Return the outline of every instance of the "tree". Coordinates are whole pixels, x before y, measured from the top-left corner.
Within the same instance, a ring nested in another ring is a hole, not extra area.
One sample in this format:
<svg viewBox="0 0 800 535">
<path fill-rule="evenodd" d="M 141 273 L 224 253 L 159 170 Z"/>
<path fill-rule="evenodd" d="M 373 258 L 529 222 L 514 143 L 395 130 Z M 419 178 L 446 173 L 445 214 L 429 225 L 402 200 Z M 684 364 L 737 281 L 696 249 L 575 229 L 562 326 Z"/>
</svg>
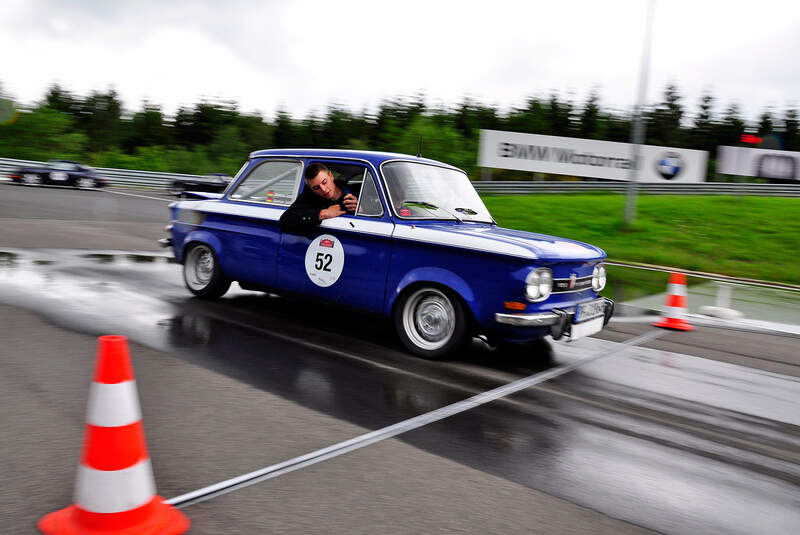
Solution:
<svg viewBox="0 0 800 535">
<path fill-rule="evenodd" d="M 172 141 L 172 133 L 169 127 L 166 123 L 160 107 L 145 101 L 142 106 L 142 110 L 136 113 L 132 118 L 128 127 L 128 131 L 122 143 L 123 148 L 130 152 L 134 152 L 136 147 L 157 145 L 162 146 L 170 145 Z"/>
<path fill-rule="evenodd" d="M 773 132 L 773 122 L 771 110 L 767 109 L 762 114 L 759 119 L 757 135 L 760 137 L 765 137 Z"/>
<path fill-rule="evenodd" d="M 545 115 L 549 126 L 548 133 L 552 135 L 561 136 L 570 136 L 572 133 L 572 123 L 571 118 L 573 111 L 573 104 L 569 101 L 564 102 L 560 101 L 557 94 L 553 93 L 550 97 L 547 107 L 545 109 Z"/>
<path fill-rule="evenodd" d="M 741 112 L 738 104 L 732 103 L 726 109 L 722 118 L 722 121 L 714 125 L 714 137 L 718 145 L 735 145 L 739 144 L 742 133 L 744 133 L 745 123 L 741 116 Z"/>
<path fill-rule="evenodd" d="M 798 120 L 798 112 L 796 108 L 787 108 L 784 114 L 783 123 L 783 131 L 784 149 L 792 151 L 796 151 L 800 150 L 800 136 Z"/>
<path fill-rule="evenodd" d="M 578 127 L 578 132 L 580 137 L 590 139 L 598 139 L 599 129 L 599 96 L 596 90 L 593 88 L 584 104 L 580 115 L 580 119 Z"/>
<path fill-rule="evenodd" d="M 713 112 L 714 98 L 709 92 L 705 92 L 700 98 L 698 109 L 691 132 L 692 146 L 697 149 L 709 151 L 713 151 L 716 145 L 716 140 L 714 136 L 714 130 L 715 124 L 713 118 Z"/>
<path fill-rule="evenodd" d="M 94 152 L 119 146 L 122 135 L 121 115 L 122 105 L 116 90 L 112 89 L 106 93 L 94 92 L 84 100 L 76 100 L 75 104 L 77 109 L 77 127 L 85 133 L 88 139 L 88 150 Z"/>
<path fill-rule="evenodd" d="M 73 123 L 71 118 L 68 114 L 48 108 L 40 108 L 21 113 L 17 121 L 7 125 L 0 126 L 0 157 L 36 160 L 45 160 L 54 158 L 71 159 L 79 159 L 87 143 L 87 139 L 85 135 L 73 131 Z"/>
<path fill-rule="evenodd" d="M 682 98 L 674 84 L 669 84 L 664 88 L 663 99 L 647 116 L 647 129 L 646 134 L 647 142 L 654 145 L 681 146 L 683 142 L 683 137 L 681 129 L 681 122 L 683 115 L 683 107 L 680 102 Z"/>
<path fill-rule="evenodd" d="M 422 137 L 422 152 L 423 156 L 452 164 L 470 173 L 474 171 L 477 165 L 477 139 L 467 139 L 462 136 L 451 120 L 442 122 L 431 116 L 418 115 L 407 128 L 393 129 L 390 133 L 394 139 L 391 150 L 407 154 L 417 154 L 419 147 L 420 137 Z"/>
<path fill-rule="evenodd" d="M 525 108 L 516 108 L 512 110 L 501 124 L 505 130 L 527 133 L 533 133 L 544 134 L 549 133 L 550 125 L 543 105 L 541 101 L 534 97 L 528 97 Z"/>
<path fill-rule="evenodd" d="M 285 110 L 279 109 L 277 113 L 273 135 L 273 143 L 276 148 L 285 148 L 297 146 L 296 142 L 297 136 L 295 125 L 290 115 Z"/>
</svg>

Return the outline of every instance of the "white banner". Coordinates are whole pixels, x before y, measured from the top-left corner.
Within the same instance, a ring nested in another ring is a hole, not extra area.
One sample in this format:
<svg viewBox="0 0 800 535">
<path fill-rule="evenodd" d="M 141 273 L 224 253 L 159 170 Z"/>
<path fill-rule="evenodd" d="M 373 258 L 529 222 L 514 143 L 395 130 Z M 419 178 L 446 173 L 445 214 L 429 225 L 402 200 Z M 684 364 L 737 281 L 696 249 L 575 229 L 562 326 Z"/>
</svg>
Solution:
<svg viewBox="0 0 800 535">
<path fill-rule="evenodd" d="M 717 172 L 724 174 L 758 177 L 776 180 L 800 180 L 800 152 L 795 152 L 745 147 L 719 146 L 718 153 Z"/>
<path fill-rule="evenodd" d="M 481 130 L 478 165 L 482 167 L 506 169 L 615 180 L 628 180 L 631 167 L 631 145 L 626 143 L 488 130 Z M 641 145 L 639 182 L 705 182 L 708 153 L 704 151 L 659 146 Z"/>
</svg>

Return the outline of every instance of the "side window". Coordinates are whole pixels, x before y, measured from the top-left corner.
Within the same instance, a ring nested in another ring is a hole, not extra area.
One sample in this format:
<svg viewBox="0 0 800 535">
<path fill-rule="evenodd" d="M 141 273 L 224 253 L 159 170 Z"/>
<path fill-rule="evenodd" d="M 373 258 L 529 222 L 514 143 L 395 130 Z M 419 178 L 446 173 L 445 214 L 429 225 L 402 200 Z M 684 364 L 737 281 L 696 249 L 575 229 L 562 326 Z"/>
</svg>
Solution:
<svg viewBox="0 0 800 535">
<path fill-rule="evenodd" d="M 356 213 L 361 216 L 377 217 L 383 215 L 383 210 L 372 174 L 367 170 L 365 173 L 359 197 L 359 201 Z"/>
<path fill-rule="evenodd" d="M 296 196 L 302 171 L 302 163 L 297 161 L 265 161 L 250 172 L 228 197 L 235 200 L 255 201 L 277 206 L 288 206 L 293 202 Z"/>
</svg>

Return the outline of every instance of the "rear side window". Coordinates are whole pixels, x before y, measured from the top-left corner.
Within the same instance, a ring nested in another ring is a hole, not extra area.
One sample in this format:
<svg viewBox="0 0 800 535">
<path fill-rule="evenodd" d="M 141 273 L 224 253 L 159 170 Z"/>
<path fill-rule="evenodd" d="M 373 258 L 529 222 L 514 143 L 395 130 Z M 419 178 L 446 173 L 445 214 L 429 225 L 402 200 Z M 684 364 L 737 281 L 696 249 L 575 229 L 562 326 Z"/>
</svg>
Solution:
<svg viewBox="0 0 800 535">
<path fill-rule="evenodd" d="M 230 199 L 260 202 L 277 206 L 289 206 L 296 197 L 302 172 L 302 163 L 298 161 L 277 161 L 271 160 L 262 163 L 250 172 L 229 196 Z"/>
</svg>

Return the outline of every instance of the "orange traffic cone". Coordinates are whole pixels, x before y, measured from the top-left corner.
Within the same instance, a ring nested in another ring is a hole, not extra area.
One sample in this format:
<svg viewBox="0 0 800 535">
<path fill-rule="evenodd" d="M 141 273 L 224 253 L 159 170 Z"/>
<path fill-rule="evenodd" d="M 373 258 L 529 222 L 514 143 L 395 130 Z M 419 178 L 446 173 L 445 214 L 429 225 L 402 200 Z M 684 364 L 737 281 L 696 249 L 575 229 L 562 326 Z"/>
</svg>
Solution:
<svg viewBox="0 0 800 535">
<path fill-rule="evenodd" d="M 155 494 L 155 484 L 145 439 L 137 393 L 126 338 L 122 336 L 101 336 L 98 342 L 98 353 L 93 381 L 91 385 L 86 420 L 84 443 L 76 480 L 74 504 L 68 507 L 46 515 L 39 520 L 38 527 L 45 535 L 108 535 L 112 533 L 120 535 L 177 535 L 188 531 L 191 522 L 180 511 Z"/>
<path fill-rule="evenodd" d="M 694 330 L 694 327 L 686 321 L 687 307 L 687 291 L 685 274 L 679 273 L 671 273 L 667 289 L 667 295 L 664 310 L 660 321 L 653 323 L 653 326 L 685 331 Z"/>
</svg>

